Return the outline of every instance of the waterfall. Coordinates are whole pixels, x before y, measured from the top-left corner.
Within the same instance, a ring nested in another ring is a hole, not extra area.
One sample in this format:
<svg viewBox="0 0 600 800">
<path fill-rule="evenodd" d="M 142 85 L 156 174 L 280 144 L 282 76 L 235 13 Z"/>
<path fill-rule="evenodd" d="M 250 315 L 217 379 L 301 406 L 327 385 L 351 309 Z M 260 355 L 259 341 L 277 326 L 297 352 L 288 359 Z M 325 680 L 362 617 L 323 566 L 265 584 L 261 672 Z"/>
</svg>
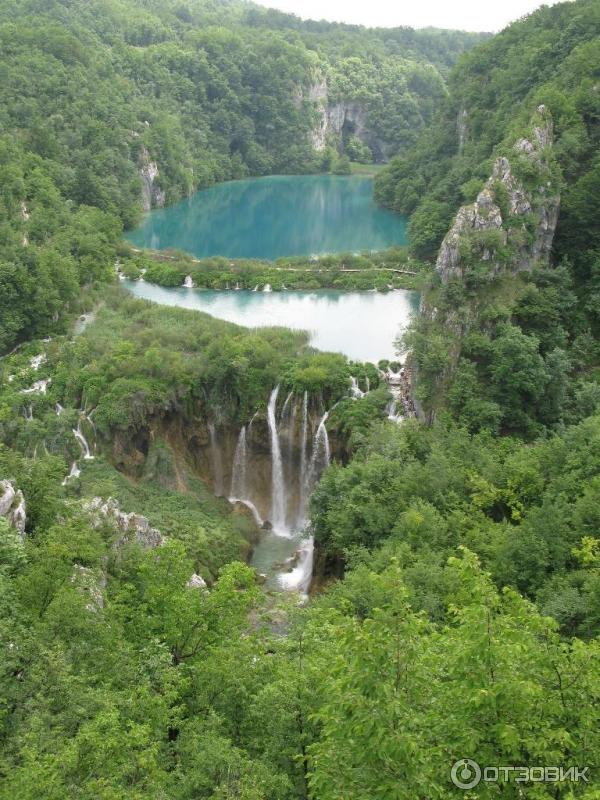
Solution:
<svg viewBox="0 0 600 800">
<path fill-rule="evenodd" d="M 264 524 L 264 521 L 260 515 L 260 514 L 253 502 L 247 499 L 231 497 L 233 498 L 229 498 L 231 502 L 235 502 L 240 503 L 247 507 L 251 512 L 256 523 L 257 527 L 262 528 Z"/>
<path fill-rule="evenodd" d="M 66 486 L 69 480 L 73 478 L 79 477 L 81 473 L 80 469 L 79 469 L 76 461 L 74 461 L 71 466 L 70 472 L 69 473 L 62 482 L 62 486 Z"/>
<path fill-rule="evenodd" d="M 296 421 L 297 407 L 295 399 L 291 406 L 291 408 L 288 417 L 288 426 L 287 457 L 289 464 L 290 471 L 293 470 L 293 466 L 292 462 L 294 438 L 296 425 Z"/>
<path fill-rule="evenodd" d="M 286 504 L 285 499 L 285 490 L 281 452 L 276 422 L 276 406 L 279 389 L 278 384 L 271 393 L 269 400 L 267 412 L 271 443 L 272 471 L 272 488 L 271 521 L 274 531 L 281 534 L 286 534 L 285 519 Z"/>
<path fill-rule="evenodd" d="M 280 417 L 280 421 L 283 421 L 285 418 L 287 409 L 288 409 L 290 402 L 291 399 L 293 395 L 293 392 L 290 392 L 286 398 L 286 399 L 282 408 Z"/>
<path fill-rule="evenodd" d="M 357 378 L 353 376 L 350 376 L 351 384 L 350 392 L 352 397 L 356 399 L 360 399 L 364 396 L 364 392 L 361 391 L 359 387 Z"/>
<path fill-rule="evenodd" d="M 309 468 L 309 488 L 312 488 L 317 477 L 317 471 L 325 469 L 330 464 L 330 446 L 327 432 L 325 424 L 328 418 L 329 412 L 326 412 L 321 419 L 314 437 L 313 451 Z"/>
<path fill-rule="evenodd" d="M 221 454 L 217 441 L 217 436 L 215 426 L 213 422 L 209 422 L 208 427 L 210 439 L 210 449 L 213 475 L 214 491 L 216 496 L 223 496 L 223 472 Z"/>
<path fill-rule="evenodd" d="M 247 485 L 246 481 L 247 467 L 246 426 L 243 426 L 240 431 L 235 451 L 232 471 L 231 488 L 230 494 L 232 499 L 243 500 L 247 499 Z"/>
<path fill-rule="evenodd" d="M 306 596 L 310 586 L 312 575 L 314 547 L 314 542 L 312 537 L 308 537 L 301 542 L 293 560 L 295 560 L 295 566 L 288 572 L 283 573 L 279 575 L 279 582 L 282 587 L 289 591 L 295 590 Z"/>
<path fill-rule="evenodd" d="M 63 406 L 59 403 L 57 402 L 55 406 L 55 411 L 57 416 L 60 416 L 64 410 Z"/>
<path fill-rule="evenodd" d="M 263 290 L 263 292 L 267 292 L 268 293 L 272 292 L 272 288 L 270 284 L 267 283 L 264 287 Z"/>
<path fill-rule="evenodd" d="M 195 284 L 194 283 L 191 275 L 187 275 L 185 278 L 183 285 L 186 288 L 191 289 L 195 288 Z"/>
<path fill-rule="evenodd" d="M 81 430 L 81 417 L 80 417 L 77 428 L 72 431 L 75 437 L 79 443 L 82 450 L 82 453 L 85 460 L 93 460 L 94 456 L 91 454 L 89 446 L 87 441 L 84 435 Z"/>
<path fill-rule="evenodd" d="M 258 409 L 252 417 L 248 425 L 247 434 L 247 438 L 251 438 L 252 432 L 253 424 L 255 420 L 259 413 Z"/>
<path fill-rule="evenodd" d="M 47 361 L 47 357 L 45 353 L 41 353 L 30 360 L 30 366 L 32 369 L 37 371 L 41 365 Z"/>
<path fill-rule="evenodd" d="M 366 387 L 366 391 L 367 393 L 370 392 L 370 381 L 368 376 L 365 376 Z"/>
<path fill-rule="evenodd" d="M 299 521 L 303 524 L 305 517 L 306 504 L 307 462 L 308 415 L 308 394 L 305 390 L 303 398 L 301 437 L 300 472 L 299 482 L 300 480 Z"/>
</svg>

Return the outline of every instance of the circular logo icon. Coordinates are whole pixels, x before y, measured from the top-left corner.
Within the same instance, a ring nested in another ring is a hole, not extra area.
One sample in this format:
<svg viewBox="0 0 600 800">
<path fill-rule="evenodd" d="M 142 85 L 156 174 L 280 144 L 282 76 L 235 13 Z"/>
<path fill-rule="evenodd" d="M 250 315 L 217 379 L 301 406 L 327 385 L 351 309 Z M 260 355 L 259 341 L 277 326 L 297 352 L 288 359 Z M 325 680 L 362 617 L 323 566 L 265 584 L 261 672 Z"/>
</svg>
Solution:
<svg viewBox="0 0 600 800">
<path fill-rule="evenodd" d="M 471 789 L 478 785 L 481 780 L 481 769 L 477 762 L 467 758 L 463 758 L 454 763 L 451 770 L 451 779 L 454 785 L 459 788 L 465 790 Z"/>
</svg>

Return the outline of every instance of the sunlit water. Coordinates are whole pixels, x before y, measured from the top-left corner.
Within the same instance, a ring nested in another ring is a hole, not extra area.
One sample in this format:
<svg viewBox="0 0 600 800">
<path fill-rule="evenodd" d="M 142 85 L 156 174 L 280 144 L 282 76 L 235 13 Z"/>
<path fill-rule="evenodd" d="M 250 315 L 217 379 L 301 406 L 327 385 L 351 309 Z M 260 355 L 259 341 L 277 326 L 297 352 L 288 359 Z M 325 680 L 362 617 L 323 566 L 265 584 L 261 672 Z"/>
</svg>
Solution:
<svg viewBox="0 0 600 800">
<path fill-rule="evenodd" d="M 230 257 L 271 259 L 286 256 L 383 249 L 396 244 L 406 244 L 406 219 L 376 206 L 373 200 L 373 179 L 365 176 L 310 175 L 306 176 L 275 176 L 228 182 L 197 192 L 189 198 L 171 206 L 148 213 L 140 227 L 128 233 L 127 237 L 134 245 L 156 249 L 177 248 L 201 257 L 218 255 Z"/>
<path fill-rule="evenodd" d="M 408 322 L 411 314 L 418 310 L 419 296 L 415 291 L 395 290 L 386 293 L 330 290 L 266 292 L 241 290 L 220 291 L 161 287 L 141 281 L 123 281 L 124 285 L 136 296 L 164 304 L 203 311 L 216 317 L 248 327 L 283 326 L 294 329 L 307 330 L 311 333 L 311 344 L 321 350 L 342 353 L 352 360 L 377 362 L 381 358 L 395 358 L 394 342 Z"/>
</svg>

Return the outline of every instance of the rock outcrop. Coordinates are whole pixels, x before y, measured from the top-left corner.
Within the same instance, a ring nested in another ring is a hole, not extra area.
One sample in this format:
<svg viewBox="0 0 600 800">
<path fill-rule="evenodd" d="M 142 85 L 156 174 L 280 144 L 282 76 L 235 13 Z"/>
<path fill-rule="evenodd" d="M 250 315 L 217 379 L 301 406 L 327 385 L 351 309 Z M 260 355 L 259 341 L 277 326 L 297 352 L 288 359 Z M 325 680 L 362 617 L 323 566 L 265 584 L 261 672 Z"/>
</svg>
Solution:
<svg viewBox="0 0 600 800">
<path fill-rule="evenodd" d="M 187 583 L 187 587 L 190 588 L 199 589 L 203 590 L 207 589 L 207 585 L 203 578 L 199 575 L 197 573 L 193 573 L 191 577 Z"/>
<path fill-rule="evenodd" d="M 462 153 L 465 144 L 468 138 L 468 113 L 466 109 L 462 107 L 457 116 L 457 125 L 458 147 L 459 154 Z"/>
<path fill-rule="evenodd" d="M 142 183 L 142 203 L 144 211 L 149 211 L 153 208 L 158 207 L 164 207 L 166 198 L 165 193 L 160 187 L 157 181 L 159 174 L 159 169 L 157 163 L 151 159 L 150 155 L 146 147 L 142 147 L 140 158 L 140 168 L 139 172 Z"/>
<path fill-rule="evenodd" d="M 349 133 L 359 139 L 370 147 L 377 161 L 387 161 L 392 153 L 392 146 L 378 137 L 370 130 L 367 110 L 359 103 L 351 99 L 331 102 L 329 98 L 329 88 L 325 78 L 319 77 L 306 88 L 298 88 L 294 98 L 297 105 L 307 102 L 314 105 L 318 113 L 317 121 L 311 132 L 311 141 L 314 148 L 320 152 L 329 144 L 341 149 L 344 136 Z"/>
<path fill-rule="evenodd" d="M 90 513 L 93 526 L 98 527 L 106 520 L 113 522 L 123 535 L 116 543 L 117 547 L 133 540 L 146 549 L 162 546 L 164 540 L 159 530 L 150 526 L 147 518 L 133 512 L 127 514 L 121 510 L 117 501 L 112 498 L 105 500 L 100 497 L 96 497 L 84 503 L 83 508 Z"/>
<path fill-rule="evenodd" d="M 94 570 L 75 563 L 71 577 L 71 582 L 87 600 L 86 607 L 88 611 L 96 613 L 104 608 L 105 600 L 104 593 L 107 583 L 106 576 L 103 572 Z"/>
<path fill-rule="evenodd" d="M 487 264 L 491 275 L 506 269 L 515 272 L 530 269 L 548 259 L 558 218 L 560 197 L 552 179 L 549 157 L 553 139 L 551 117 L 545 106 L 540 106 L 535 114 L 529 138 L 520 138 L 507 156 L 498 156 L 494 164 L 492 173 L 474 203 L 460 207 L 452 226 L 443 241 L 437 258 L 436 269 L 444 283 L 453 277 L 464 277 L 467 270 L 476 262 Z M 523 161 L 527 162 L 527 182 L 514 173 L 521 171 Z"/>
<path fill-rule="evenodd" d="M 6 519 L 9 525 L 17 531 L 23 540 L 25 536 L 26 516 L 26 506 L 24 497 L 21 491 L 15 487 L 13 482 L 9 480 L 2 480 L 0 483 L 0 516 Z"/>
</svg>

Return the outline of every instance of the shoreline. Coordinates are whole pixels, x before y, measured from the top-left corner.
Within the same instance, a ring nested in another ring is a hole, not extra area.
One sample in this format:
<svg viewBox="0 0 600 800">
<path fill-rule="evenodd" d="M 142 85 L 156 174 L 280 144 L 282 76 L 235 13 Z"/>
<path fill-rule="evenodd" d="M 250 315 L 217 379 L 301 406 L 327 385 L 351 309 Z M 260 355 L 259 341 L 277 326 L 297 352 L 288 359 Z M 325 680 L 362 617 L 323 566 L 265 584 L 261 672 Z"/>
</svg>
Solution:
<svg viewBox="0 0 600 800">
<path fill-rule="evenodd" d="M 405 245 L 376 251 L 330 253 L 321 255 L 289 256 L 273 260 L 249 258 L 229 258 L 220 256 L 201 258 L 167 249 L 163 251 L 138 248 L 124 242 L 114 268 L 119 276 L 134 281 L 142 279 L 149 283 L 166 288 L 185 288 L 221 290 L 309 291 L 323 289 L 346 291 L 389 291 L 397 289 L 420 292 L 427 281 L 431 271 L 431 265 L 408 257 Z"/>
</svg>

